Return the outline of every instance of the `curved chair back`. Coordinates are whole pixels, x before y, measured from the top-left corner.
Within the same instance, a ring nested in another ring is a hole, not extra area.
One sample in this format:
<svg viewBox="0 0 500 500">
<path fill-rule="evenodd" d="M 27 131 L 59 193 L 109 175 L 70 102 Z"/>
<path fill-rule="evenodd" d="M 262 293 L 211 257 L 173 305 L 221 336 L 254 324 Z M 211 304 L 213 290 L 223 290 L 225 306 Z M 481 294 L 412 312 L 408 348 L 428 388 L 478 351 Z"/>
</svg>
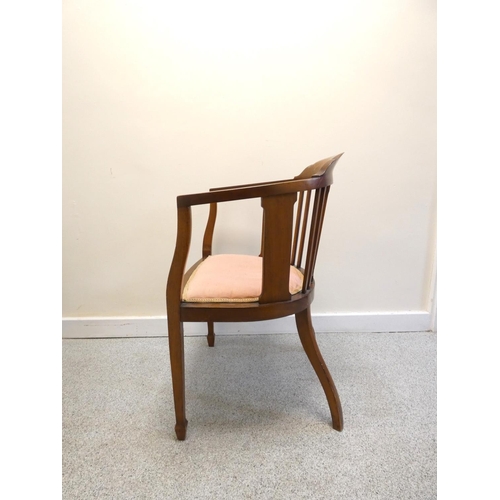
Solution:
<svg viewBox="0 0 500 500">
<path fill-rule="evenodd" d="M 279 181 L 273 184 L 275 193 L 262 197 L 262 205 L 264 212 L 261 256 L 263 257 L 263 277 L 262 294 L 258 302 L 265 303 L 285 301 L 291 298 L 288 288 L 290 264 L 302 271 L 304 275 L 302 293 L 307 293 L 312 289 L 314 272 L 329 190 L 333 180 L 333 169 L 342 154 L 319 161 L 308 167 L 292 180 Z M 279 194 L 280 187 L 289 187 L 296 185 L 294 191 Z M 294 207 L 298 195 L 298 203 L 295 211 Z"/>
<path fill-rule="evenodd" d="M 333 182 L 333 168 L 342 155 L 341 154 L 320 161 L 308 167 L 294 179 L 308 179 L 314 177 L 324 177 L 326 186 L 299 192 L 298 206 L 295 215 L 295 225 L 291 256 L 291 265 L 304 270 L 303 293 L 307 292 L 311 287 L 313 280 L 316 261 L 330 186 Z M 302 261 L 305 255 L 305 264 L 302 268 Z M 311 202 L 313 197 L 311 209 Z"/>
</svg>

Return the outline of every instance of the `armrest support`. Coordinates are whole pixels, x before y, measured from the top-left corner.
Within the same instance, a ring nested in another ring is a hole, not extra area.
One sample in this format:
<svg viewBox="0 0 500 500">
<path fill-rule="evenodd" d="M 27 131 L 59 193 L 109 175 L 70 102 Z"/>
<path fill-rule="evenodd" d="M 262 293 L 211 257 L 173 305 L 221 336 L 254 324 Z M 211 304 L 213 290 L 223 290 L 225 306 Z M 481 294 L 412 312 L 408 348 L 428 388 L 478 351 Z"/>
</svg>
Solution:
<svg viewBox="0 0 500 500">
<path fill-rule="evenodd" d="M 289 289 L 291 249 L 293 226 L 293 211 L 297 196 L 297 192 L 262 198 L 262 206 L 264 211 L 262 252 L 263 262 L 263 269 L 262 292 L 258 302 L 265 303 L 290 300 L 291 296 Z"/>
<path fill-rule="evenodd" d="M 177 234 L 176 245 L 167 282 L 167 303 L 174 304 L 180 303 L 182 291 L 182 282 L 190 247 L 192 220 L 190 207 L 178 207 L 178 214 Z"/>
<path fill-rule="evenodd" d="M 204 259 L 212 254 L 212 246 L 213 234 L 216 220 L 217 210 L 217 203 L 211 203 L 210 206 L 209 216 L 203 239 L 202 256 Z"/>
</svg>

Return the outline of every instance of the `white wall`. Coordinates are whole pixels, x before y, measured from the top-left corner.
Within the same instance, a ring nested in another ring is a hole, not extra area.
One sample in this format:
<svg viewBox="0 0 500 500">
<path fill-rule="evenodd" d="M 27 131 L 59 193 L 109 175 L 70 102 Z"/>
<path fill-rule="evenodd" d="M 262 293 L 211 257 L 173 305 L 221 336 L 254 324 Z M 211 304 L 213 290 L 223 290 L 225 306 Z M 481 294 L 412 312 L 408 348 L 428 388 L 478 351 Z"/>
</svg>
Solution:
<svg viewBox="0 0 500 500">
<path fill-rule="evenodd" d="M 63 5 L 63 315 L 67 317 L 157 316 L 165 314 L 164 291 L 176 235 L 175 196 L 216 186 L 291 177 L 316 160 L 345 151 L 336 168 L 316 271 L 317 289 L 314 313 L 400 311 L 420 311 L 429 309 L 435 241 L 436 109 L 436 6 L 434 1 L 399 1 L 303 2 L 296 6 L 288 2 L 184 2 L 64 0 Z M 254 252 L 260 244 L 260 205 L 258 201 L 221 208 L 215 243 L 215 251 Z M 194 227 L 192 260 L 198 257 L 206 210 L 195 209 L 201 217 Z"/>
</svg>

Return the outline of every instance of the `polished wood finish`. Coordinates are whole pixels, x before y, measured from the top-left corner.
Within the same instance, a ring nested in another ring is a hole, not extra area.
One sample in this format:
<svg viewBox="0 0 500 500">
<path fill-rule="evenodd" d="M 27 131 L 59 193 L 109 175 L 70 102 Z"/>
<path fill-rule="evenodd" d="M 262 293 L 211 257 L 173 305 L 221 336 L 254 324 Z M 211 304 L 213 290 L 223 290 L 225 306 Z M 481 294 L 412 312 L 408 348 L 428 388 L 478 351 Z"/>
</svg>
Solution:
<svg viewBox="0 0 500 500">
<path fill-rule="evenodd" d="M 217 213 L 217 203 L 210 203 L 209 216 L 203 240 L 202 255 L 204 259 L 212 254 L 212 246 L 213 236 L 215 225 Z"/>
<path fill-rule="evenodd" d="M 215 342 L 214 323 L 213 321 L 209 321 L 207 322 L 208 328 L 207 341 L 209 346 L 212 347 L 213 347 Z"/>
<path fill-rule="evenodd" d="M 308 245 L 304 279 L 303 291 L 309 289 L 312 283 L 313 275 L 320 238 L 326 207 L 326 203 L 328 195 L 329 186 L 316 190 L 315 195 Z"/>
<path fill-rule="evenodd" d="M 304 212 L 302 216 L 302 228 L 299 248 L 299 252 L 296 263 L 294 263 L 297 268 L 301 268 L 303 255 L 305 238 L 308 226 L 309 206 L 310 208 L 311 191 L 309 190 L 306 195 L 306 199 Z"/>
<path fill-rule="evenodd" d="M 191 207 L 179 207 L 178 212 L 178 229 L 176 247 L 167 283 L 167 314 L 169 347 L 174 397 L 174 402 L 176 421 L 175 430 L 178 440 L 184 440 L 186 435 L 187 421 L 185 413 L 185 379 L 184 356 L 184 343 L 183 324 L 181 320 L 181 298 L 183 278 L 187 257 L 185 249 L 189 249 L 191 237 Z"/>
<path fill-rule="evenodd" d="M 343 415 L 340 400 L 332 378 L 318 347 L 315 336 L 315 332 L 312 324 L 311 317 L 310 308 L 308 307 L 295 315 L 297 327 L 300 339 L 305 352 L 319 379 L 325 393 L 331 413 L 333 428 L 339 431 L 343 430 Z"/>
<path fill-rule="evenodd" d="M 207 192 L 177 197 L 178 217 L 177 239 L 166 291 L 170 357 L 176 421 L 175 430 L 178 440 L 184 440 L 186 436 L 185 389 L 183 323 L 187 321 L 206 322 L 208 329 L 207 339 L 209 346 L 215 346 L 214 322 L 260 321 L 295 315 L 299 336 L 304 349 L 324 389 L 332 417 L 333 427 L 340 431 L 343 426 L 341 405 L 335 386 L 317 345 L 311 319 L 310 306 L 314 297 L 314 271 L 330 186 L 333 181 L 332 170 L 342 155 L 338 155 L 318 162 L 308 167 L 293 179 L 218 188 L 214 188 Z M 216 219 L 218 203 L 261 197 L 263 212 L 261 254 L 263 261 L 262 292 L 258 302 L 242 303 L 188 303 L 181 300 L 183 287 L 191 275 L 201 262 L 212 254 L 212 243 Z M 202 258 L 185 273 L 185 269 L 191 238 L 191 206 L 210 204 L 209 215 L 203 239 Z M 288 287 L 290 264 L 303 271 L 304 279 L 302 291 L 291 296 Z M 310 209 L 312 197 L 312 214 Z"/>
<path fill-rule="evenodd" d="M 293 226 L 293 206 L 297 197 L 296 193 L 288 194 L 262 198 L 262 204 L 264 215 L 263 262 L 263 274 L 262 293 L 259 299 L 259 303 L 269 303 L 283 301 L 289 301 L 291 297 L 289 289 L 290 263 L 290 249 Z"/>
</svg>

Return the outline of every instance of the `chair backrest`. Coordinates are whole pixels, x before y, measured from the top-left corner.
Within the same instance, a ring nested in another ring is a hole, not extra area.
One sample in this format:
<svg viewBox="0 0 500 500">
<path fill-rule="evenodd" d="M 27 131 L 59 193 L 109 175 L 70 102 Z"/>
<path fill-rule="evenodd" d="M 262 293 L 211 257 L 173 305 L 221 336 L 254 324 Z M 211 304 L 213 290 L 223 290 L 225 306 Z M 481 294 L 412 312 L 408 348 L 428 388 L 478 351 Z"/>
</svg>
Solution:
<svg viewBox="0 0 500 500">
<path fill-rule="evenodd" d="M 315 177 L 324 177 L 323 187 L 299 192 L 298 202 L 295 214 L 293 240 L 291 254 L 291 265 L 303 270 L 304 274 L 302 293 L 308 292 L 312 285 L 316 261 L 330 187 L 333 181 L 332 171 L 335 165 L 342 155 L 338 155 L 320 161 L 304 169 L 295 179 L 309 179 Z"/>
<path fill-rule="evenodd" d="M 184 231 L 176 246 L 179 250 L 179 265 L 184 269 L 190 238 L 190 206 L 210 203 L 209 217 L 203 241 L 203 259 L 211 255 L 212 239 L 217 211 L 217 202 L 223 202 L 260 197 L 263 210 L 261 249 L 260 255 L 263 259 L 262 292 L 258 300 L 262 304 L 287 301 L 291 299 L 289 288 L 290 264 L 298 268 L 304 273 L 302 293 L 306 293 L 311 289 L 318 250 L 330 186 L 333 182 L 333 169 L 342 154 L 322 160 L 308 167 L 293 179 L 212 189 L 206 193 L 179 196 L 177 199 L 179 223 L 179 227 L 188 227 L 189 231 Z"/>
</svg>

